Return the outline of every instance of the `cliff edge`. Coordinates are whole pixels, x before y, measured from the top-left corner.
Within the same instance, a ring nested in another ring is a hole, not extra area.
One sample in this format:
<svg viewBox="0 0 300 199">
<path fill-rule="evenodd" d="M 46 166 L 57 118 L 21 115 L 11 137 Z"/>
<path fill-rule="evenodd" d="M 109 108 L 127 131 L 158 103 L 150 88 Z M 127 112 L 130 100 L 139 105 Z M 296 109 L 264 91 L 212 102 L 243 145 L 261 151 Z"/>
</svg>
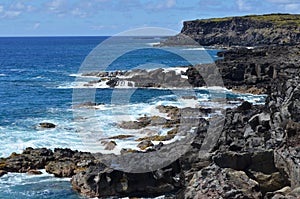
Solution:
<svg viewBox="0 0 300 199">
<path fill-rule="evenodd" d="M 162 46 L 179 45 L 190 45 L 190 40 L 186 42 L 187 39 L 183 39 L 183 35 L 191 38 L 201 45 L 206 46 L 222 46 L 226 47 L 233 46 L 254 46 L 276 44 L 285 44 L 292 45 L 300 43 L 300 15 L 296 14 L 269 14 L 265 15 L 251 15 L 239 17 L 214 18 L 208 19 L 200 19 L 189 21 L 184 21 L 181 33 L 162 42 L 161 43 Z"/>
</svg>

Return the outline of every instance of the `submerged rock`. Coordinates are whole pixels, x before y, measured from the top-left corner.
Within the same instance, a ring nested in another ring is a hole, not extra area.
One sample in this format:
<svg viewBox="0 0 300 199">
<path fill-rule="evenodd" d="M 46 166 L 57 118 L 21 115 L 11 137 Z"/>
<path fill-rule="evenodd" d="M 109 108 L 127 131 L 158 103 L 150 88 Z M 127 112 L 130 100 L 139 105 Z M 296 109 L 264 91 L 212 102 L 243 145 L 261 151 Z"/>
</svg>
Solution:
<svg viewBox="0 0 300 199">
<path fill-rule="evenodd" d="M 44 128 L 54 128 L 57 126 L 55 124 L 47 122 L 42 122 L 44 123 L 39 123 L 39 127 Z"/>
<path fill-rule="evenodd" d="M 101 141 L 101 143 L 105 145 L 105 150 L 113 150 L 117 145 L 118 144 L 114 141 Z"/>
<path fill-rule="evenodd" d="M 151 141 L 147 140 L 145 140 L 141 142 L 136 146 L 142 150 L 144 150 L 149 147 L 151 146 L 155 146 L 154 145 Z"/>
<path fill-rule="evenodd" d="M 32 170 L 34 169 L 30 170 L 27 172 L 29 175 L 41 175 L 42 173 L 42 172 L 38 170 Z"/>
<path fill-rule="evenodd" d="M 2 177 L 2 176 L 7 174 L 8 172 L 4 170 L 0 170 L 0 177 Z"/>
<path fill-rule="evenodd" d="M 118 136 L 114 136 L 107 138 L 110 139 L 120 139 L 121 140 L 131 138 L 135 136 L 133 135 L 116 135 Z"/>
</svg>

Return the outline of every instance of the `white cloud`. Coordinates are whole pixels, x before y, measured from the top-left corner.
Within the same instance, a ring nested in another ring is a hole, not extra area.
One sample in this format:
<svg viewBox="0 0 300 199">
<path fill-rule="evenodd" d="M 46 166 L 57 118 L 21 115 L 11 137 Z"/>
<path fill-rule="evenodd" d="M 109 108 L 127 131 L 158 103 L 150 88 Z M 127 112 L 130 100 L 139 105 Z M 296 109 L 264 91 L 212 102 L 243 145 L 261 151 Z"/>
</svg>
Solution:
<svg viewBox="0 0 300 199">
<path fill-rule="evenodd" d="M 25 5 L 20 2 L 17 2 L 14 7 L 16 8 L 14 9 L 23 10 L 25 7 Z"/>
<path fill-rule="evenodd" d="M 108 9 L 111 6 L 112 2 L 111 0 L 88 0 L 90 1 L 84 0 L 73 1 L 65 0 L 52 0 L 44 4 L 47 10 L 61 17 L 66 15 L 84 18 L 98 13 L 104 9 Z"/>
<path fill-rule="evenodd" d="M 47 3 L 46 2 L 46 6 L 49 11 L 59 15 L 60 16 L 64 16 L 68 11 L 68 1 L 66 0 L 53 0 L 51 1 Z"/>
<path fill-rule="evenodd" d="M 50 2 L 48 2 L 47 6 L 48 4 L 48 9 L 54 11 L 60 9 L 64 3 L 64 0 L 54 0 Z"/>
<path fill-rule="evenodd" d="M 40 23 L 38 22 L 34 24 L 33 27 L 34 30 L 39 28 L 40 27 Z"/>
<path fill-rule="evenodd" d="M 239 10 L 244 11 L 248 11 L 252 9 L 252 6 L 249 4 L 244 0 L 236 0 L 236 4 L 237 4 Z"/>
<path fill-rule="evenodd" d="M 76 8 L 74 8 L 71 12 L 72 15 L 82 17 L 83 18 L 87 16 L 87 13 L 86 12 L 81 10 L 82 9 Z"/>
<path fill-rule="evenodd" d="M 280 8 L 288 12 L 300 11 L 300 0 L 267 0 L 267 2 L 274 4 L 279 8 Z"/>
<path fill-rule="evenodd" d="M 167 2 L 165 4 L 167 8 L 171 8 L 176 6 L 176 0 L 167 0 Z"/>
<path fill-rule="evenodd" d="M 164 1 L 163 1 L 160 3 L 153 4 L 153 3 L 146 6 L 146 9 L 151 10 L 159 10 L 168 9 L 172 8 L 176 6 L 176 0 L 166 0 Z"/>
<path fill-rule="evenodd" d="M 286 4 L 284 7 L 286 11 L 299 11 L 300 9 L 300 4 Z"/>
<path fill-rule="evenodd" d="M 30 12 L 35 10 L 35 7 L 31 5 L 27 5 L 22 2 L 23 1 L 19 1 L 15 3 L 10 5 L 9 8 L 9 10 L 12 10 L 24 12 Z"/>
<path fill-rule="evenodd" d="M 297 3 L 298 2 L 299 4 L 299 0 L 266 0 L 269 2 L 273 3 L 284 4 Z"/>
<path fill-rule="evenodd" d="M 91 26 L 91 29 L 94 30 L 101 30 L 106 27 L 102 25 L 97 25 L 99 26 Z"/>
<path fill-rule="evenodd" d="M 27 5 L 22 2 L 24 1 L 14 1 L 13 3 L 9 4 L 0 5 L 0 18 L 15 18 L 19 16 L 24 13 L 29 12 L 31 12 L 35 10 L 35 7 L 31 5 Z"/>
<path fill-rule="evenodd" d="M 9 11 L 5 11 L 3 17 L 4 18 L 13 18 L 18 17 L 21 13 L 21 11 L 15 11 L 7 10 Z"/>
</svg>

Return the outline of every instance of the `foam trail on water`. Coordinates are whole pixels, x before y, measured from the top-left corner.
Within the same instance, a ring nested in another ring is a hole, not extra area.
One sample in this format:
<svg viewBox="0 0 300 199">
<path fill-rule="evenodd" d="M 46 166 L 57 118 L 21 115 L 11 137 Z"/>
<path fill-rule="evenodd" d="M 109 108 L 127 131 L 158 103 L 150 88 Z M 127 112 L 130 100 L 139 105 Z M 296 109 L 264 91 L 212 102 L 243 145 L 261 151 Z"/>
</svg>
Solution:
<svg viewBox="0 0 300 199">
<path fill-rule="evenodd" d="M 182 49 L 188 51 L 192 51 L 196 50 L 196 51 L 200 50 L 204 50 L 202 51 L 207 50 L 203 47 L 198 48 L 200 47 L 196 48 L 192 48 Z"/>
</svg>

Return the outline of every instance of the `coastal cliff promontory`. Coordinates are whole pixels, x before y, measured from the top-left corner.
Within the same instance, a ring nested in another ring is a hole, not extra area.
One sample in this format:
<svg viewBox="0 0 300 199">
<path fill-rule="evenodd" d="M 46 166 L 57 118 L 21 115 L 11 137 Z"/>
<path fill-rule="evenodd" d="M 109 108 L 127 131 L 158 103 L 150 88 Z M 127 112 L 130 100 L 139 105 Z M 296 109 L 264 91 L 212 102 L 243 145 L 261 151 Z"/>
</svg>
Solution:
<svg viewBox="0 0 300 199">
<path fill-rule="evenodd" d="M 181 35 L 184 35 L 190 37 L 201 45 L 206 46 L 254 46 L 276 44 L 290 44 L 292 45 L 300 43 L 300 15 L 284 14 L 269 14 L 265 15 L 251 15 L 239 17 L 214 18 L 208 19 L 200 19 L 183 22 L 183 27 L 180 34 L 170 38 L 160 44 L 165 45 L 180 45 L 184 44 Z"/>
</svg>

